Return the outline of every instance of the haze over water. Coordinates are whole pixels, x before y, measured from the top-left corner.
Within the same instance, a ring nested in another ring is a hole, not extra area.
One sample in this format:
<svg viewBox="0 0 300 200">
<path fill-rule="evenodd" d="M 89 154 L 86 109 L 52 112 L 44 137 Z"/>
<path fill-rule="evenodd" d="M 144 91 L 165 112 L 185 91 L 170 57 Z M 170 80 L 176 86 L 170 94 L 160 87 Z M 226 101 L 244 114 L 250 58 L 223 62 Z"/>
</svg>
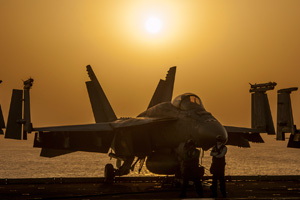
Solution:
<svg viewBox="0 0 300 200">
<path fill-rule="evenodd" d="M 105 164 L 110 163 L 115 164 L 115 159 L 110 160 L 106 154 L 97 153 L 77 152 L 53 158 L 44 158 L 39 156 L 40 152 L 40 148 L 33 148 L 33 135 L 30 135 L 28 141 L 20 141 L 3 139 L 3 136 L 0 137 L 0 178 L 35 178 L 58 177 L 103 177 Z M 274 136 L 270 136 L 262 134 L 265 144 L 257 144 L 251 143 L 251 148 L 241 148 L 228 146 L 228 152 L 226 158 L 226 175 L 300 175 L 300 161 L 299 157 L 300 149 L 292 149 L 286 147 L 287 141 L 276 141 Z M 208 170 L 211 163 L 210 151 L 204 153 L 203 164 Z M 140 176 L 155 176 L 151 173 L 144 167 Z M 137 169 L 139 165 L 137 164 L 136 169 L 128 176 L 139 176 Z M 205 175 L 210 175 L 207 170 Z"/>
</svg>

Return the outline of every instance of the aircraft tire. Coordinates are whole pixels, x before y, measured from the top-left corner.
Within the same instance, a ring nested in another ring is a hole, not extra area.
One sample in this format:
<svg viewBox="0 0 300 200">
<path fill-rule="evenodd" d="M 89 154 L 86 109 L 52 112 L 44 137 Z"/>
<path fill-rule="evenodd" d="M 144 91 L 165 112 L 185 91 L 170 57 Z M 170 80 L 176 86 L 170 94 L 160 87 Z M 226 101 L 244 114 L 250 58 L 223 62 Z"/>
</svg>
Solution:
<svg viewBox="0 0 300 200">
<path fill-rule="evenodd" d="M 105 179 L 105 182 L 108 183 L 112 183 L 115 176 L 115 172 L 114 168 L 112 164 L 106 164 L 105 167 L 104 175 Z"/>
<path fill-rule="evenodd" d="M 120 159 L 117 159 L 116 162 L 116 166 L 118 170 L 122 165 L 121 161 L 122 162 Z"/>
</svg>

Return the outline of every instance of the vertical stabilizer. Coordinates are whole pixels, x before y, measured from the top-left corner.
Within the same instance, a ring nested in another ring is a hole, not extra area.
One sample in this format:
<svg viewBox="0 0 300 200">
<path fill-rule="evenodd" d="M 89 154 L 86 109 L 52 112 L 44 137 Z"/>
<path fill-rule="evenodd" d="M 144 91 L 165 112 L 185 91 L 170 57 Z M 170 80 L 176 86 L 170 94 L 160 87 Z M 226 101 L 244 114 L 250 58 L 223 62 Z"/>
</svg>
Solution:
<svg viewBox="0 0 300 200">
<path fill-rule="evenodd" d="M 22 108 L 23 94 L 23 90 L 18 90 L 14 89 L 12 95 L 9 113 L 7 124 L 6 132 L 5 134 L 5 138 L 16 139 L 22 140 L 22 122 L 21 124 L 22 116 Z"/>
<path fill-rule="evenodd" d="M 5 128 L 5 124 L 4 119 L 2 112 L 1 105 L 0 106 L 0 134 L 3 134 L 3 130 L 1 129 Z M 2 80 L 0 80 L 0 83 L 2 83 Z"/>
<path fill-rule="evenodd" d="M 277 93 L 278 93 L 277 98 L 278 98 L 277 103 L 277 135 L 276 139 L 279 140 L 285 140 L 285 133 L 291 133 L 291 135 L 295 135 L 295 129 L 293 115 L 292 111 L 291 98 L 290 96 L 291 92 L 298 90 L 298 88 L 296 87 L 291 87 L 293 88 L 289 88 L 278 90 Z"/>
<path fill-rule="evenodd" d="M 91 66 L 89 64 L 87 67 L 87 71 L 91 81 L 87 81 L 86 84 L 91 104 L 96 123 L 104 122 L 108 122 L 116 120 L 117 118 L 105 94 L 93 71 Z"/>
<path fill-rule="evenodd" d="M 172 100 L 173 90 L 175 78 L 176 70 L 176 66 L 172 67 L 171 67 L 168 72 L 165 80 L 160 79 L 160 80 L 155 91 L 149 104 L 148 109 L 153 106 L 163 102 L 168 102 Z"/>
<path fill-rule="evenodd" d="M 251 127 L 258 130 L 262 133 L 275 134 L 275 131 L 273 121 L 269 104 L 268 97 L 266 93 L 266 91 L 271 90 L 275 89 L 274 88 L 277 84 L 274 82 L 268 82 L 270 83 L 257 84 L 251 85 L 250 91 L 251 95 Z"/>
<path fill-rule="evenodd" d="M 5 124 L 4 119 L 2 112 L 1 105 L 0 106 L 0 134 L 3 134 L 3 130 L 1 129 L 5 128 Z"/>
</svg>

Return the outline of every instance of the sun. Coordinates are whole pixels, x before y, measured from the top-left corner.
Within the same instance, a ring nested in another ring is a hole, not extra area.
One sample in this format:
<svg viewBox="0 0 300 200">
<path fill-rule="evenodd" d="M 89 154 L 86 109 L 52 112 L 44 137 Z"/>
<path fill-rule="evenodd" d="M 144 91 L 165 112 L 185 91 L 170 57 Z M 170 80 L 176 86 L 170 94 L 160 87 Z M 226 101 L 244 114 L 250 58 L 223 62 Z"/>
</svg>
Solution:
<svg viewBox="0 0 300 200">
<path fill-rule="evenodd" d="M 190 8 L 184 1 L 177 1 L 169 0 L 165 1 L 154 0 L 150 1 L 134 1 L 138 3 L 130 4 L 124 3 L 124 7 L 120 7 L 119 14 L 114 16 L 115 23 L 110 23 L 112 28 L 116 28 L 115 32 L 123 35 L 122 39 L 127 38 L 124 42 L 127 43 L 139 45 L 146 46 L 154 49 L 164 44 L 167 49 L 168 44 L 176 41 L 176 44 L 179 44 L 179 41 L 185 41 L 186 37 L 182 37 L 185 33 L 190 34 L 189 30 L 192 26 L 186 26 L 189 24 L 187 20 L 189 16 L 188 12 Z"/>
<path fill-rule="evenodd" d="M 160 32 L 162 28 L 162 24 L 163 25 L 161 20 L 159 18 L 155 17 L 150 17 L 146 20 L 145 24 L 145 28 L 147 31 L 148 32 L 154 34 L 156 34 Z"/>
</svg>

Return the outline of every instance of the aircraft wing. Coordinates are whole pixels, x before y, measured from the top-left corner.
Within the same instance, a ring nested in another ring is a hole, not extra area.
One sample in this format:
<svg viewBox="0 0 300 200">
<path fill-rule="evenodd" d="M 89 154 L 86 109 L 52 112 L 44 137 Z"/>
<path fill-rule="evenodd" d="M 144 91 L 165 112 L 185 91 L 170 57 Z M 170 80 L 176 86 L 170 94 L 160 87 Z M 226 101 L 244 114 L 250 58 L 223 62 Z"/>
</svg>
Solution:
<svg viewBox="0 0 300 200">
<path fill-rule="evenodd" d="M 116 129 L 122 128 L 126 128 L 144 125 L 156 123 L 170 121 L 174 121 L 178 119 L 176 118 L 153 118 L 143 117 L 140 117 L 136 118 L 126 118 L 114 121 L 115 122 L 108 122 L 89 124 L 80 125 L 62 126 L 44 127 L 38 128 L 34 128 L 34 131 L 51 132 L 51 131 L 62 132 L 77 132 L 81 131 L 85 132 L 94 131 L 98 132 L 113 131 Z"/>
<path fill-rule="evenodd" d="M 235 146 L 244 147 L 250 147 L 249 141 L 252 142 L 260 143 L 264 143 L 264 142 L 258 130 L 256 129 L 240 127 L 226 126 L 224 126 L 228 134 L 228 140 L 226 144 Z"/>
<path fill-rule="evenodd" d="M 54 131 L 61 132 L 66 131 L 70 132 L 79 131 L 100 131 L 98 132 L 105 131 L 113 131 L 113 129 L 110 124 L 111 123 L 97 123 L 93 124 L 76 125 L 66 126 L 57 126 L 49 127 L 35 128 L 32 130 L 37 131 L 45 131 L 49 132 Z"/>
<path fill-rule="evenodd" d="M 68 126 L 44 127 L 40 128 L 36 128 L 33 130 L 38 131 L 35 136 L 34 143 L 34 147 L 37 147 L 45 149 L 64 150 L 60 152 L 42 151 L 41 156 L 52 157 L 66 153 L 74 151 L 81 151 L 94 152 L 107 153 L 111 145 L 115 132 L 122 129 L 136 129 L 137 127 L 150 126 L 150 127 L 161 123 L 171 122 L 177 120 L 176 118 L 149 118 L 140 117 L 136 118 L 130 118 L 117 120 L 113 122 L 109 122 L 101 123 L 80 125 Z M 142 130 L 139 134 L 143 134 Z"/>
</svg>

